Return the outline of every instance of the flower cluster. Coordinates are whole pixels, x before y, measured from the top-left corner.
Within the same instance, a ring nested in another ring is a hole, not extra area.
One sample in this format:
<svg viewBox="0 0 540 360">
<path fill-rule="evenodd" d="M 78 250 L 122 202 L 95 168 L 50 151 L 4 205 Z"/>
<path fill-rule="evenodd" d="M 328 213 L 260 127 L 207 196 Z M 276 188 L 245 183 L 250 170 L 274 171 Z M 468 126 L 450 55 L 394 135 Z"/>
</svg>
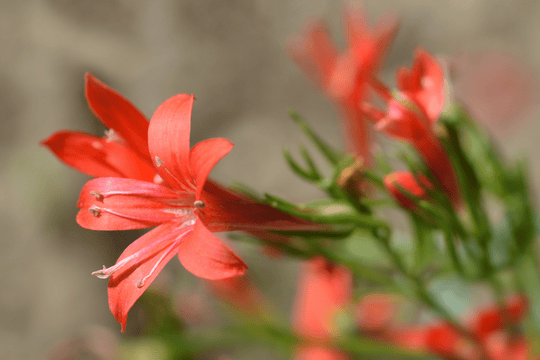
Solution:
<svg viewBox="0 0 540 360">
<path fill-rule="evenodd" d="M 306 148 L 299 149 L 306 166 L 301 166 L 287 150 L 284 158 L 296 174 L 325 192 L 329 198 L 299 205 L 269 194 L 261 197 L 246 188 L 236 190 L 208 178 L 214 166 L 232 150 L 234 144 L 223 138 L 207 139 L 191 147 L 190 130 L 194 95 L 180 94 L 165 100 L 148 120 L 132 103 L 90 74 L 86 74 L 85 93 L 90 108 L 107 129 L 104 137 L 73 131 L 60 131 L 41 142 L 64 163 L 94 178 L 82 186 L 76 219 L 82 227 L 94 230 L 122 230 L 154 228 L 128 246 L 114 265 L 94 272 L 98 278 L 108 278 L 109 309 L 125 331 L 128 312 L 169 261 L 176 256 L 188 271 L 205 280 L 211 293 L 225 301 L 247 325 L 242 329 L 228 327 L 246 339 L 266 339 L 301 360 L 321 359 L 342 360 L 354 357 L 416 358 L 430 354 L 453 360 L 527 360 L 536 356 L 532 347 L 540 321 L 529 315 L 528 307 L 539 300 L 538 271 L 533 245 L 538 234 L 538 218 L 531 201 L 525 165 L 503 162 L 491 138 L 472 120 L 464 104 L 445 102 L 463 95 L 446 96 L 446 83 L 451 81 L 440 62 L 424 48 L 416 48 L 411 66 L 397 68 L 394 90 L 380 79 L 385 58 L 400 25 L 397 16 L 385 16 L 371 29 L 360 6 L 348 3 L 342 12 L 347 46 L 341 51 L 333 43 L 324 20 L 314 21 L 286 44 L 289 56 L 336 107 L 341 117 L 346 153 L 329 146 L 294 110 L 289 113 L 332 169 L 330 175 L 323 174 Z M 284 325 L 267 295 L 244 276 L 248 265 L 213 233 L 243 231 L 236 238 L 258 243 L 273 258 L 288 256 L 302 260 L 291 324 Z M 435 294 L 437 283 L 464 284 L 474 291 L 492 290 L 495 305 L 479 309 L 468 319 L 457 317 L 443 296 Z M 409 146 L 399 147 L 401 164 L 388 160 L 384 148 L 374 155 L 371 129 Z M 379 208 L 393 205 L 406 213 L 411 234 L 405 236 Z M 424 318 L 400 317 L 404 303 Z"/>
</svg>

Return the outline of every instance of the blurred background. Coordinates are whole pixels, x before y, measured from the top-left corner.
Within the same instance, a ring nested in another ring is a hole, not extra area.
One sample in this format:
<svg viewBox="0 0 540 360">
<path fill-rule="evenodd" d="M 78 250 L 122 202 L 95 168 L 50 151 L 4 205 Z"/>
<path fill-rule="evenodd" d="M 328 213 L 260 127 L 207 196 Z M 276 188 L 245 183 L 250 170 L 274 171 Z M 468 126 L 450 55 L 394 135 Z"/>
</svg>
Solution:
<svg viewBox="0 0 540 360">
<path fill-rule="evenodd" d="M 89 275 L 93 271 L 113 264 L 126 246 L 141 234 L 137 232 L 102 233 L 82 229 L 75 223 L 77 197 L 87 177 L 65 166 L 37 143 L 57 130 L 70 129 L 102 134 L 105 130 L 88 108 L 83 93 L 83 75 L 88 70 L 129 99 L 149 117 L 160 103 L 176 93 L 193 93 L 196 97 L 192 120 L 192 144 L 207 138 L 224 136 L 235 143 L 235 149 L 213 170 L 212 177 L 226 184 L 237 179 L 261 192 L 269 192 L 298 201 L 312 200 L 322 194 L 293 177 L 282 158 L 282 147 L 294 149 L 304 138 L 285 113 L 291 106 L 306 117 L 309 122 L 334 145 L 341 146 L 337 118 L 330 103 L 314 89 L 284 53 L 284 42 L 289 35 L 300 32 L 308 19 L 321 16 L 329 20 L 337 42 L 342 45 L 340 20 L 341 2 L 328 0 L 221 0 L 176 1 L 104 0 L 1 0 L 0 5 L 0 203 L 0 358 L 5 359 L 36 359 L 54 355 L 61 359 L 57 343 L 80 340 L 90 333 L 103 349 L 114 348 L 114 339 L 137 335 L 137 308 L 132 309 L 125 336 L 107 307 L 106 282 Z M 512 63 L 533 79 L 540 70 L 540 3 L 536 0 L 475 0 L 443 1 L 421 0 L 365 0 L 372 21 L 389 10 L 401 13 L 403 23 L 387 62 L 383 78 L 392 82 L 393 72 L 400 64 L 410 65 L 416 44 L 439 56 L 455 56 L 481 51 L 504 51 L 524 63 Z M 294 294 L 297 262 L 290 259 L 270 260 L 253 247 L 239 246 L 239 251 L 250 268 L 252 278 L 262 285 L 278 309 L 288 316 Z M 492 130 L 509 157 L 526 156 L 530 161 L 531 183 L 538 188 L 540 176 L 540 124 L 530 111 Z M 187 300 L 206 292 L 189 273 L 173 260 L 153 286 L 165 288 L 176 297 L 180 314 Z"/>
</svg>

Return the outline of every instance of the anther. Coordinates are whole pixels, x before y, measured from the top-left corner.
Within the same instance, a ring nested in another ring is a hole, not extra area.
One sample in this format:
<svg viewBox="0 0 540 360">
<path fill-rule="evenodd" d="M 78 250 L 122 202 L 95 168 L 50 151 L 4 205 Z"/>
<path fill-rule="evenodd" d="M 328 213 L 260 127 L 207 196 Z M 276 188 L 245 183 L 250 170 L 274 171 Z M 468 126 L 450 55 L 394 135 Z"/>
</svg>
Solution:
<svg viewBox="0 0 540 360">
<path fill-rule="evenodd" d="M 101 142 L 97 141 L 93 141 L 91 144 L 95 149 L 100 150 L 103 148 L 103 144 Z"/>
<path fill-rule="evenodd" d="M 124 144 L 125 142 L 123 138 L 114 130 L 113 129 L 109 129 L 105 131 L 105 133 L 106 141 L 120 144 Z"/>
<path fill-rule="evenodd" d="M 103 195 L 98 191 L 92 191 L 91 190 L 90 195 L 95 196 L 98 201 L 102 201 L 103 199 Z"/>
<path fill-rule="evenodd" d="M 205 204 L 204 202 L 200 200 L 196 200 L 193 205 L 196 209 L 203 209 L 205 208 Z"/>
<path fill-rule="evenodd" d="M 144 286 L 145 282 L 145 278 L 141 279 L 136 283 L 137 288 L 140 288 Z"/>
<path fill-rule="evenodd" d="M 107 269 L 105 265 L 103 265 L 103 269 L 98 271 L 92 272 L 91 276 L 92 275 L 93 275 L 101 279 L 105 279 L 109 277 L 110 275 L 111 274 L 107 274 L 106 271 Z"/>
<path fill-rule="evenodd" d="M 164 160 L 163 162 L 158 156 L 155 156 L 155 162 L 157 167 L 159 167 L 163 165 L 164 164 Z"/>
<path fill-rule="evenodd" d="M 99 217 L 101 214 L 101 209 L 95 206 L 93 206 L 89 208 L 89 212 L 96 217 Z"/>
</svg>

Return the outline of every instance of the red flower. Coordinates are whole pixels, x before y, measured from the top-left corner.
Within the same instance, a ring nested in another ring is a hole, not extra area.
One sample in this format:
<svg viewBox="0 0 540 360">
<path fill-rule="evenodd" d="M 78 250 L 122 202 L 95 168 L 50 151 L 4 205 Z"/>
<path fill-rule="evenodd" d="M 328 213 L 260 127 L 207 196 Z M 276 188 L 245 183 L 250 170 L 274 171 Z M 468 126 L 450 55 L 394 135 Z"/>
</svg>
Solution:
<svg viewBox="0 0 540 360">
<path fill-rule="evenodd" d="M 404 194 L 400 188 L 408 192 L 412 196 L 421 199 L 425 199 L 427 196 L 425 189 L 428 188 L 432 188 L 432 185 L 426 177 L 420 174 L 418 178 L 423 184 L 419 184 L 413 173 L 406 171 L 397 171 L 385 176 L 383 181 L 387 190 L 396 200 L 402 207 L 409 209 L 413 211 L 416 209 L 416 205 L 410 200 L 408 196 Z"/>
<path fill-rule="evenodd" d="M 222 278 L 244 273 L 246 265 L 210 232 L 253 228 L 257 231 L 283 229 L 288 230 L 314 228 L 314 224 L 288 216 L 266 205 L 260 204 L 245 196 L 206 179 L 211 169 L 233 146 L 225 139 L 209 139 L 189 150 L 190 115 L 193 98 L 187 95 L 179 95 L 166 102 L 156 113 L 154 125 L 149 127 L 149 122 L 130 102 L 91 75 L 86 73 L 85 93 L 90 107 L 105 126 L 110 128 L 104 138 L 78 132 L 64 131 L 54 134 L 41 143 L 67 164 L 89 175 L 108 177 L 92 180 L 84 186 L 79 202 L 80 212 L 76 220 L 83 226 L 91 229 L 112 230 L 158 227 L 131 244 L 124 252 L 115 266 L 96 272 L 99 277 L 111 277 L 109 284 L 109 299 L 111 310 L 124 329 L 128 310 L 169 260 L 176 254 L 190 271 L 204 278 Z"/>
<path fill-rule="evenodd" d="M 356 310 L 356 318 L 359 328 L 367 332 L 372 335 L 381 335 L 388 330 L 390 324 L 397 310 L 395 301 L 390 295 L 374 293 L 363 297 Z"/>
<path fill-rule="evenodd" d="M 342 17 L 347 38 L 347 49 L 340 53 L 333 44 L 325 23 L 321 20 L 311 23 L 306 29 L 303 34 L 290 39 L 287 44 L 287 49 L 289 54 L 305 73 L 336 105 L 344 119 L 342 130 L 348 151 L 365 159 L 368 164 L 371 159 L 369 151 L 369 137 L 367 125 L 358 105 L 366 100 L 368 84 L 381 67 L 385 53 L 396 34 L 399 24 L 396 17 L 388 16 L 381 19 L 373 30 L 369 28 L 366 22 L 363 8 L 350 4 L 345 6 Z"/>
<path fill-rule="evenodd" d="M 77 205 L 81 209 L 77 216 L 77 222 L 83 227 L 96 230 L 121 230 L 157 227 L 134 242 L 125 250 L 114 266 L 95 272 L 98 277 L 109 278 L 109 304 L 114 317 L 125 327 L 128 310 L 154 279 L 167 262 L 176 254 L 187 270 L 200 277 L 208 279 L 220 279 L 243 274 L 247 266 L 230 249 L 214 236 L 212 232 L 235 230 L 289 230 L 313 228 L 311 223 L 299 221 L 268 206 L 206 180 L 213 166 L 232 149 L 233 145 L 228 140 L 219 138 L 202 141 L 190 150 L 189 137 L 191 112 L 193 103 L 193 96 L 182 94 L 168 99 L 154 113 L 148 130 L 149 152 L 155 164 L 155 170 L 168 186 L 126 178 L 99 178 L 89 181 L 83 188 Z"/>
<path fill-rule="evenodd" d="M 398 94 L 394 98 L 390 91 L 381 83 L 373 82 L 372 84 L 377 93 L 387 102 L 388 108 L 386 112 L 377 109 L 368 103 L 363 103 L 362 108 L 366 115 L 374 121 L 378 130 L 400 140 L 407 141 L 417 150 L 432 173 L 452 201 L 457 204 L 461 201 L 456 177 L 450 160 L 441 144 L 431 129 L 433 123 L 438 120 L 443 106 L 443 75 L 442 70 L 438 63 L 425 51 L 417 49 L 411 71 L 404 68 L 398 70 L 397 75 Z"/>
<path fill-rule="evenodd" d="M 322 258 L 314 258 L 302 267 L 299 280 L 298 290 L 293 311 L 293 326 L 298 333 L 315 344 L 306 345 L 299 349 L 296 359 L 347 359 L 345 355 L 338 351 L 330 349 L 324 346 L 324 341 L 336 335 L 335 330 L 334 319 L 338 310 L 350 301 L 352 288 L 352 276 L 346 268 L 333 264 Z"/>
</svg>

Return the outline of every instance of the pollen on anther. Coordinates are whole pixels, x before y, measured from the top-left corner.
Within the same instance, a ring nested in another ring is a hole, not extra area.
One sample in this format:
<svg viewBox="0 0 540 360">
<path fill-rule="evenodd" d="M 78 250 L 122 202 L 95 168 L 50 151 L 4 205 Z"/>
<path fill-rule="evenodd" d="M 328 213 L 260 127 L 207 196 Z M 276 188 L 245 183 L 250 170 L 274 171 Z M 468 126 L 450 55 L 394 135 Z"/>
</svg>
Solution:
<svg viewBox="0 0 540 360">
<path fill-rule="evenodd" d="M 91 195 L 95 197 L 96 197 L 96 199 L 100 201 L 103 200 L 103 195 L 98 191 L 91 191 L 90 194 Z"/>
<path fill-rule="evenodd" d="M 99 217 L 101 214 L 101 209 L 97 207 L 93 206 L 89 208 L 89 212 L 96 217 Z"/>
<path fill-rule="evenodd" d="M 163 165 L 164 164 L 164 160 L 163 162 L 158 156 L 155 156 L 155 162 L 157 167 L 159 167 Z"/>
<path fill-rule="evenodd" d="M 204 202 L 200 200 L 196 200 L 193 205 L 196 209 L 203 209 L 205 208 L 205 204 Z"/>
</svg>

